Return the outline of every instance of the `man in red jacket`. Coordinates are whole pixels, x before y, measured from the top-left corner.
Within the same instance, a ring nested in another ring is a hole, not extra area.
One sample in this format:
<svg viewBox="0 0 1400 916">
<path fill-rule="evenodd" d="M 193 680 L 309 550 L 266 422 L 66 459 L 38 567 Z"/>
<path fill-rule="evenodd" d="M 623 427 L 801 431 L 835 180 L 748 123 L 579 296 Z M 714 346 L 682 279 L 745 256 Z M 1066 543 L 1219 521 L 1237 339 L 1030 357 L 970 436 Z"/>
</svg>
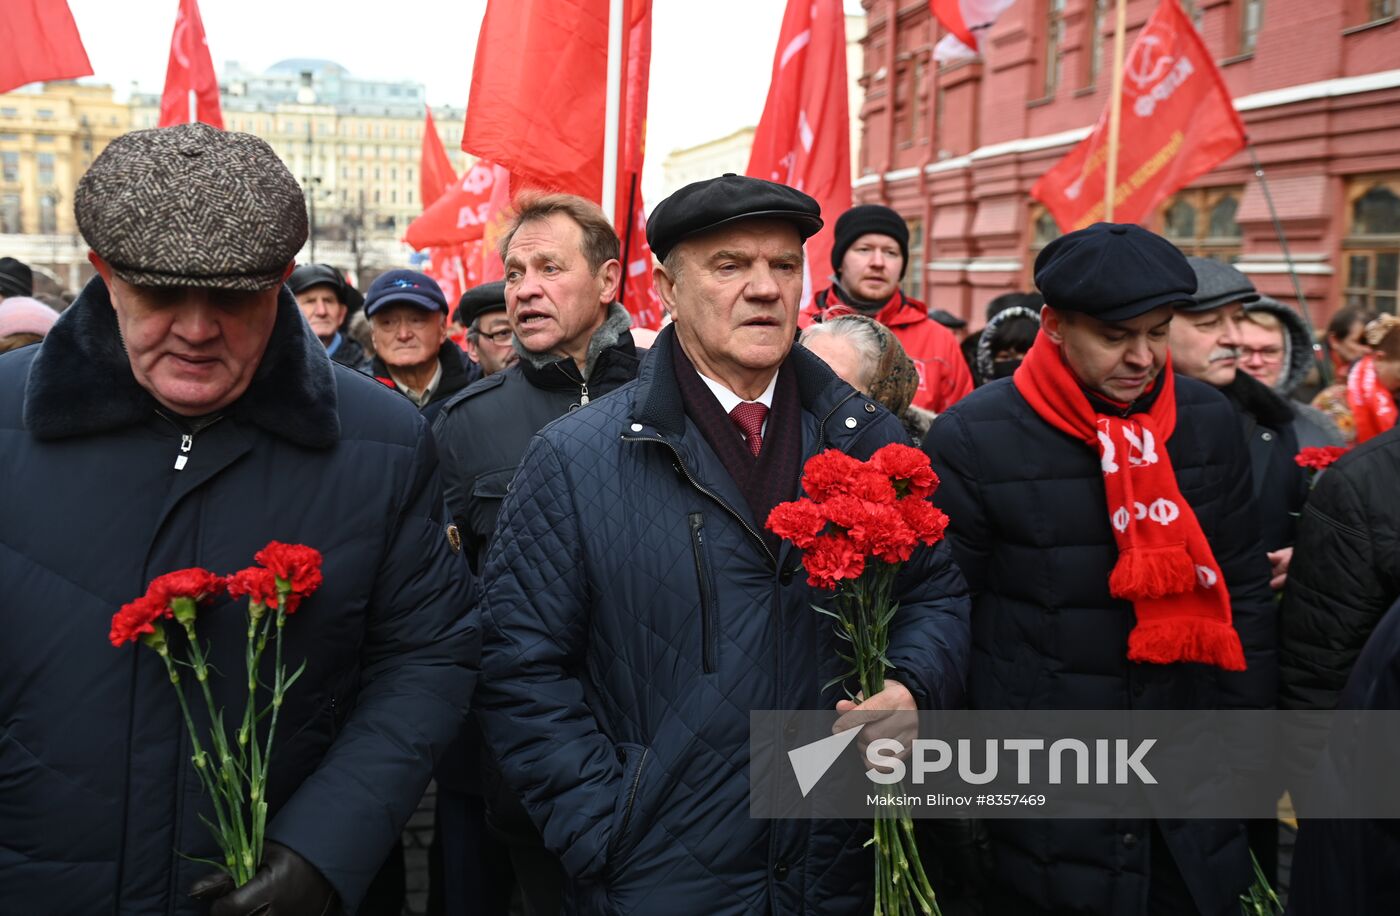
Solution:
<svg viewBox="0 0 1400 916">
<path fill-rule="evenodd" d="M 854 312 L 870 316 L 890 328 L 914 362 L 919 374 L 919 386 L 912 405 L 939 413 L 973 390 L 973 380 L 955 337 L 948 329 L 928 317 L 926 304 L 905 296 L 898 287 L 908 265 L 908 228 L 902 217 L 890 208 L 879 205 L 859 205 L 842 214 L 835 224 L 832 265 L 836 272 L 831 287 L 818 293 L 798 321 L 803 328 L 829 317 Z"/>
</svg>

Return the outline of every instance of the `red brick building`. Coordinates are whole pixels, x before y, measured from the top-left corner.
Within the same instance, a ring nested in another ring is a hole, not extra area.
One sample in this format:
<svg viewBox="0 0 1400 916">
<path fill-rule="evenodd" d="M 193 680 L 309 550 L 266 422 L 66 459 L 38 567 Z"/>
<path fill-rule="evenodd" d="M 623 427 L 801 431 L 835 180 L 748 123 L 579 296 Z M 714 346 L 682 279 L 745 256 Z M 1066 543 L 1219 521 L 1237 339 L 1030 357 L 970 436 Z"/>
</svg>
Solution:
<svg viewBox="0 0 1400 916">
<path fill-rule="evenodd" d="M 1052 218 L 1028 194 L 1035 180 L 1085 135 L 1108 102 L 1113 40 L 1113 0 L 1016 0 L 987 36 L 983 58 L 940 67 L 932 59 L 932 47 L 943 34 L 924 0 L 861 0 L 867 12 L 857 202 L 884 202 L 903 214 L 911 226 L 911 263 L 905 291 L 981 325 L 984 303 L 1001 292 L 1032 288 L 1031 266 L 1039 249 L 1059 232 Z M 1400 0 L 1182 0 L 1219 66 L 1262 164 L 1314 319 L 1319 324 L 1345 302 L 1395 312 L 1400 276 Z M 1265 292 L 1289 303 L 1296 301 L 1270 214 L 1247 152 L 1240 152 L 1168 200 L 1146 222 L 1188 252 L 1231 260 Z M 1128 46 L 1158 0 L 1128 0 Z"/>
</svg>

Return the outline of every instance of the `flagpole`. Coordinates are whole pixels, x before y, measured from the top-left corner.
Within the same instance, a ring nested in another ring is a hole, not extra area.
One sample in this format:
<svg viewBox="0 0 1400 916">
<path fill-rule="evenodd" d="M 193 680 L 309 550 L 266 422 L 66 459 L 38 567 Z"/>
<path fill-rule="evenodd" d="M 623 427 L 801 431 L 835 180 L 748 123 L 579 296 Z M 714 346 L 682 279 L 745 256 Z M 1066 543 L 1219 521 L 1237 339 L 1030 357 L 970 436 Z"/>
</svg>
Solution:
<svg viewBox="0 0 1400 916">
<path fill-rule="evenodd" d="M 1126 0 L 1116 0 L 1116 18 L 1113 51 L 1113 60 L 1105 191 L 1105 222 L 1112 222 L 1114 217 L 1117 177 L 1118 154 L 1121 117 L 1121 99 L 1123 83 L 1124 51 L 1126 19 Z"/>
<path fill-rule="evenodd" d="M 188 123 L 196 123 L 198 120 L 197 105 L 197 93 L 192 87 L 188 92 L 188 112 L 189 114 Z"/>
<path fill-rule="evenodd" d="M 604 153 L 601 207 L 609 217 L 614 227 L 618 225 L 616 210 L 619 132 L 623 34 L 625 29 L 624 0 L 609 0 L 608 41 L 604 138 Z"/>
<path fill-rule="evenodd" d="M 1309 329 L 1314 328 L 1310 313 L 1286 238 L 1282 224 L 1275 207 L 1273 199 L 1266 180 L 1264 169 L 1252 144 L 1247 143 L 1246 147 L 1249 153 L 1254 171 L 1268 208 L 1271 218 L 1294 289 L 1300 312 Z M 1325 387 L 1332 382 L 1330 367 L 1314 334 L 1312 349 L 1322 383 Z"/>
</svg>

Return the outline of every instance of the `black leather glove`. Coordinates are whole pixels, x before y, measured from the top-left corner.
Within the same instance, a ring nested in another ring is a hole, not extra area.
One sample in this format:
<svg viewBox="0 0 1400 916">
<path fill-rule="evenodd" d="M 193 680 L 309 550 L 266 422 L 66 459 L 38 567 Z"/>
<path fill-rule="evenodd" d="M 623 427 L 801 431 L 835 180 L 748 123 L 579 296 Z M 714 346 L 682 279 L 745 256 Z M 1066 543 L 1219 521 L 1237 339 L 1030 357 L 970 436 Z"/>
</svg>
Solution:
<svg viewBox="0 0 1400 916">
<path fill-rule="evenodd" d="M 212 902 L 210 916 L 326 916 L 339 911 L 337 893 L 315 867 L 289 848 L 270 841 L 265 843 L 263 861 L 250 881 L 237 889 L 231 877 L 222 872 L 206 876 L 195 883 L 191 889 L 190 897 Z"/>
</svg>

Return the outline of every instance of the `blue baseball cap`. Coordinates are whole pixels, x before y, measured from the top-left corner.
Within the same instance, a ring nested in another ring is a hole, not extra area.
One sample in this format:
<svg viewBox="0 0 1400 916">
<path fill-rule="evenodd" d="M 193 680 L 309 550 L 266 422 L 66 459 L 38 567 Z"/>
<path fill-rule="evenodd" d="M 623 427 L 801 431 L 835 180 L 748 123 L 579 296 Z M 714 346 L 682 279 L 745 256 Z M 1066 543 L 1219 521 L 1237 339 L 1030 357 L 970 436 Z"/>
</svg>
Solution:
<svg viewBox="0 0 1400 916">
<path fill-rule="evenodd" d="M 446 315 L 449 309 L 445 296 L 436 282 L 423 273 L 407 269 L 395 269 L 381 275 L 373 281 L 365 296 L 365 315 L 371 316 L 386 307 L 397 304 L 408 304 L 427 311 L 439 311 Z"/>
</svg>

